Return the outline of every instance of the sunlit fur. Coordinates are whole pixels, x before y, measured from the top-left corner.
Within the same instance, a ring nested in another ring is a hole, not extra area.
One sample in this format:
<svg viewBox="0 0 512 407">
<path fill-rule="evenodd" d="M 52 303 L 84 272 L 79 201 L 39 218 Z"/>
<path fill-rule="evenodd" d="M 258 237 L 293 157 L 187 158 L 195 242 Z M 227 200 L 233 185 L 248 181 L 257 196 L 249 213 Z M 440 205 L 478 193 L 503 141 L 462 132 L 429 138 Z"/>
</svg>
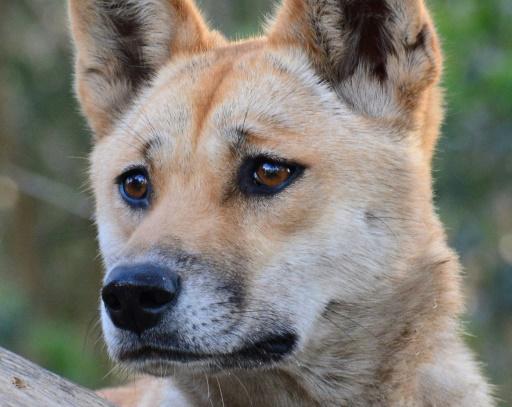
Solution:
<svg viewBox="0 0 512 407">
<path fill-rule="evenodd" d="M 101 250 L 107 273 L 116 265 L 150 261 L 179 268 L 185 283 L 173 317 L 165 320 L 163 328 L 179 331 L 180 345 L 202 353 L 229 353 L 261 334 L 290 328 L 299 335 L 296 351 L 280 363 L 260 367 L 220 369 L 199 363 L 187 365 L 163 360 L 152 363 L 126 363 L 126 367 L 172 378 L 146 379 L 127 388 L 103 391 L 103 395 L 123 406 L 459 406 L 493 406 L 488 387 L 461 336 L 458 318 L 462 309 L 458 259 L 450 249 L 432 202 L 431 160 L 442 116 L 440 87 L 441 55 L 433 25 L 421 0 L 285 0 L 263 37 L 230 43 L 207 27 L 190 0 L 70 0 L 71 27 L 77 51 L 76 92 L 96 138 L 90 166 Z M 277 196 L 263 199 L 245 196 L 237 190 L 237 171 L 245 156 L 264 153 L 300 163 L 306 168 L 303 176 Z M 113 182 L 128 166 L 149 165 L 155 195 L 149 211 L 133 211 L 121 199 Z M 103 326 L 108 349 L 114 360 L 138 340 L 113 325 L 103 311 Z M 221 287 L 237 288 L 227 296 Z"/>
</svg>

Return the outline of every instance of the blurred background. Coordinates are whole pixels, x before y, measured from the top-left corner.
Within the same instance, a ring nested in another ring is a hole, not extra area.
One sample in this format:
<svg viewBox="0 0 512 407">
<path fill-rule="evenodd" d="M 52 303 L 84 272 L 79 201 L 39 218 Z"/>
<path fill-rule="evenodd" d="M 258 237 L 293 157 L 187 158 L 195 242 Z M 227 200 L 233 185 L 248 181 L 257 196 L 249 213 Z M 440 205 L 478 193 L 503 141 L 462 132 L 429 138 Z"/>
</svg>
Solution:
<svg viewBox="0 0 512 407">
<path fill-rule="evenodd" d="M 72 93 L 72 60 L 64 0 L 0 0 L 0 344 L 31 359 L 56 372 L 88 387 L 104 386 L 116 380 L 106 359 L 97 323 L 97 302 L 100 283 L 101 263 L 97 256 L 94 227 L 90 219 L 91 202 L 87 192 L 87 156 L 90 146 L 90 138 Z M 483 362 L 485 372 L 498 387 L 504 406 L 512 403 L 512 0 L 431 0 L 430 4 L 444 43 L 446 66 L 444 81 L 446 90 L 447 116 L 436 160 L 436 198 L 440 214 L 448 229 L 450 243 L 460 254 L 465 270 L 465 286 L 468 303 L 466 316 L 467 340 Z M 257 33 L 260 24 L 273 7 L 270 0 L 202 0 L 205 13 L 214 26 L 233 38 Z"/>
</svg>

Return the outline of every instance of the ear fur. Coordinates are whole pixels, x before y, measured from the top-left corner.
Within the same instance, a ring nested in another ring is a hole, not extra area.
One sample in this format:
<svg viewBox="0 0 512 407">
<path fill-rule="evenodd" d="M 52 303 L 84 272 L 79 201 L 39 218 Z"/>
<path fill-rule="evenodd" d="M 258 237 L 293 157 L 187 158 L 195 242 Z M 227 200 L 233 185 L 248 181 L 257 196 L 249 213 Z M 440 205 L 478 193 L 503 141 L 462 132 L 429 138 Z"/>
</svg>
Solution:
<svg viewBox="0 0 512 407">
<path fill-rule="evenodd" d="M 419 114 L 420 106 L 429 96 L 424 91 L 439 80 L 442 60 L 435 31 L 422 0 L 285 0 L 268 34 L 270 42 L 278 46 L 286 45 L 302 47 L 308 54 L 321 77 L 330 83 L 341 98 L 356 110 L 368 116 L 410 122 L 410 114 Z M 439 103 L 439 98 L 434 102 Z"/>
<path fill-rule="evenodd" d="M 84 112 L 97 137 L 101 137 L 109 132 L 113 124 L 130 104 L 140 88 L 147 84 L 159 68 L 177 54 L 187 52 L 191 53 L 206 50 L 222 40 L 219 34 L 209 31 L 195 6 L 188 0 L 69 0 L 69 10 L 73 37 L 76 48 L 76 90 Z"/>
</svg>

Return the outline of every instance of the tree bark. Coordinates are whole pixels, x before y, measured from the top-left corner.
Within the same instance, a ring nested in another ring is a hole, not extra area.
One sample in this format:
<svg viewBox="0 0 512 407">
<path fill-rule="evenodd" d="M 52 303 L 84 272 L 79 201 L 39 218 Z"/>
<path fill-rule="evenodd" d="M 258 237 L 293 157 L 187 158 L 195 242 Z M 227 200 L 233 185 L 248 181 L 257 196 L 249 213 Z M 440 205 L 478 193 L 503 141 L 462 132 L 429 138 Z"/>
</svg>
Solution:
<svg viewBox="0 0 512 407">
<path fill-rule="evenodd" d="M 0 407 L 36 407 L 40 406 L 49 407 L 113 407 L 110 403 L 100 398 L 91 391 L 76 385 L 0 347 Z"/>
</svg>

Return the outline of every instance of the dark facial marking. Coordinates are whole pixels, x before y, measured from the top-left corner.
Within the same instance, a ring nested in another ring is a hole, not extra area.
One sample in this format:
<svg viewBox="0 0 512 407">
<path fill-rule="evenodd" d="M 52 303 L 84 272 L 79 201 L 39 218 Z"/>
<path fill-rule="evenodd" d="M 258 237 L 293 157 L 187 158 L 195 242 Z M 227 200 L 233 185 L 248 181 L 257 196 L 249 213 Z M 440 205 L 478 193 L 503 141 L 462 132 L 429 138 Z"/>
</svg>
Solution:
<svg viewBox="0 0 512 407">
<path fill-rule="evenodd" d="M 148 164 L 151 164 L 153 156 L 153 152 L 162 146 L 163 143 L 161 138 L 159 137 L 155 137 L 145 142 L 140 151 L 145 160 Z"/>
</svg>

